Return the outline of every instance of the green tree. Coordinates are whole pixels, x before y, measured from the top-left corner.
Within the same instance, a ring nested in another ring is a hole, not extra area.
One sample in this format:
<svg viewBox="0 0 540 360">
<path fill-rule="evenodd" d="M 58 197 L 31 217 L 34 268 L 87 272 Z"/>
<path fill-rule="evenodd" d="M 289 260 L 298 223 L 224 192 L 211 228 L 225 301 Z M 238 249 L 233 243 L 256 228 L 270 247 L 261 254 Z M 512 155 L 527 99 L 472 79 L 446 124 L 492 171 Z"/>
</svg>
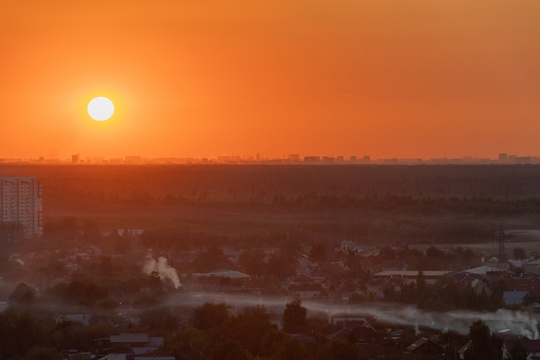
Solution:
<svg viewBox="0 0 540 360">
<path fill-rule="evenodd" d="M 13 310 L 8 310 L 0 314 L 0 357 L 3 359 L 13 359 L 23 357 L 32 347 L 43 347 L 50 348 L 56 345 L 53 338 L 54 332 L 54 323 L 49 319 L 42 319 L 34 316 L 28 313 L 19 313 Z"/>
<path fill-rule="evenodd" d="M 174 315 L 170 309 L 162 308 L 156 308 L 143 312 L 140 316 L 140 324 L 146 327 L 150 330 L 160 331 L 171 332 L 176 330 L 178 326 L 178 318 Z"/>
<path fill-rule="evenodd" d="M 228 334 L 229 338 L 238 341 L 243 349 L 245 349 L 255 356 L 267 356 L 275 352 L 275 343 L 269 339 L 275 339 L 272 334 L 277 331 L 277 327 L 271 323 L 270 314 L 264 306 L 256 306 L 241 309 L 236 317 L 231 318 L 228 328 L 229 332 Z"/>
<path fill-rule="evenodd" d="M 224 325 L 230 318 L 229 310 L 229 306 L 223 303 L 218 304 L 206 303 L 201 306 L 195 309 L 193 317 L 191 321 L 194 327 L 198 329 L 207 331 L 211 331 L 220 327 Z"/>
<path fill-rule="evenodd" d="M 204 251 L 200 253 L 194 263 L 196 270 L 202 272 L 215 270 L 221 268 L 225 268 L 230 265 L 230 263 L 223 253 L 223 250 L 215 246 L 213 246 Z"/>
<path fill-rule="evenodd" d="M 497 355 L 495 351 L 489 327 L 481 320 L 476 320 L 469 326 L 469 337 L 472 343 L 468 350 L 464 353 L 464 360 L 497 360 Z"/>
<path fill-rule="evenodd" d="M 22 360 L 62 360 L 63 358 L 62 354 L 57 351 L 56 349 L 52 348 L 38 346 L 30 349 L 26 355 Z"/>
<path fill-rule="evenodd" d="M 34 291 L 31 287 L 24 283 L 20 283 L 10 295 L 8 299 L 10 303 L 18 305 L 29 305 L 33 303 L 35 296 Z"/>
<path fill-rule="evenodd" d="M 307 312 L 306 308 L 302 306 L 300 299 L 296 299 L 288 303 L 287 303 L 282 316 L 283 324 L 283 331 L 290 333 L 302 333 L 305 329 L 307 325 L 306 316 Z"/>
<path fill-rule="evenodd" d="M 277 349 L 276 354 L 271 358 L 274 360 L 308 360 L 312 359 L 311 353 L 305 344 L 295 339 L 290 339 L 285 341 L 283 345 Z"/>
<path fill-rule="evenodd" d="M 200 330 L 190 327 L 181 331 L 171 333 L 165 337 L 163 348 L 167 353 L 176 357 L 176 359 L 204 359 L 208 358 L 202 354 L 206 354 L 210 346 L 210 339 L 206 331 Z"/>
<path fill-rule="evenodd" d="M 333 359 L 338 360 L 359 360 L 361 359 L 359 350 L 357 346 L 344 341 L 335 341 L 331 343 L 331 352 Z"/>
</svg>

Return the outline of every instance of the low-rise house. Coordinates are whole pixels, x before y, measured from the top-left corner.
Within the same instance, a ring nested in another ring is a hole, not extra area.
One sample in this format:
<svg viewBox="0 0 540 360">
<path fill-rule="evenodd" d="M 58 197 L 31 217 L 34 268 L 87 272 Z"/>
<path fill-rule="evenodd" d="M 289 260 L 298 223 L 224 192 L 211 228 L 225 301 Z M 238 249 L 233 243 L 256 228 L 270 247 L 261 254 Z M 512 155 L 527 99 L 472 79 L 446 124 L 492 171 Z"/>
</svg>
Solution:
<svg viewBox="0 0 540 360">
<path fill-rule="evenodd" d="M 465 354 L 469 349 L 472 345 L 472 340 L 470 340 L 458 350 L 458 355 L 461 360 L 465 359 Z"/>
<path fill-rule="evenodd" d="M 84 326 L 88 326 L 90 324 L 91 318 L 91 314 L 86 313 L 84 314 L 70 314 L 60 315 L 56 317 L 55 322 L 59 323 L 63 321 L 69 321 L 79 323 Z"/>
<path fill-rule="evenodd" d="M 192 278 L 197 280 L 202 283 L 221 283 L 225 279 L 228 281 L 232 281 L 239 284 L 245 284 L 252 278 L 248 274 L 233 270 L 217 270 L 212 272 L 204 273 L 193 273 Z"/>
<path fill-rule="evenodd" d="M 486 295 L 490 296 L 492 292 L 492 291 L 487 282 L 487 281 L 473 277 L 466 277 L 461 280 L 457 283 L 461 291 L 462 290 L 468 287 L 473 289 L 476 295 L 480 295 L 483 291 Z"/>
<path fill-rule="evenodd" d="M 386 342 L 383 334 L 378 333 L 365 319 L 357 319 L 353 320 L 348 320 L 343 323 L 343 328 L 327 336 L 326 339 L 330 341 L 345 341 L 356 344 L 382 344 Z"/>
<path fill-rule="evenodd" d="M 540 277 L 536 275 L 527 275 L 523 277 L 505 276 L 504 279 L 505 286 L 507 291 L 528 291 L 532 295 L 537 296 L 535 297 L 540 297 Z"/>
<path fill-rule="evenodd" d="M 410 354 L 418 354 L 434 356 L 440 357 L 445 355 L 446 353 L 445 349 L 440 345 L 433 340 L 422 337 L 407 347 L 405 353 Z"/>
<path fill-rule="evenodd" d="M 368 293 L 373 294 L 374 297 L 378 299 L 383 299 L 385 295 L 384 294 L 385 290 L 390 290 L 394 292 L 400 292 L 402 287 L 403 283 L 409 281 L 401 277 L 391 277 L 387 278 L 382 278 L 376 279 L 371 281 L 366 285 Z"/>
<path fill-rule="evenodd" d="M 540 339 L 533 340 L 525 339 L 519 339 L 523 345 L 527 352 L 527 360 L 540 359 Z M 515 343 L 518 339 L 513 339 L 511 340 L 504 340 L 501 350 L 502 352 L 502 359 L 511 359 L 510 353 Z"/>
<path fill-rule="evenodd" d="M 525 297 L 530 292 L 526 291 L 504 291 L 503 294 L 503 300 L 506 307 L 514 307 L 518 306 L 522 304 Z"/>
<path fill-rule="evenodd" d="M 538 259 L 525 263 L 524 265 L 523 272 L 524 270 L 524 275 L 535 275 L 540 276 L 540 259 Z"/>
<path fill-rule="evenodd" d="M 110 352 L 112 350 L 124 349 L 125 350 L 129 349 L 131 353 L 144 354 L 152 352 L 160 348 L 163 344 L 163 337 L 152 337 L 147 334 L 149 333 L 123 333 L 116 335 L 112 335 L 108 338 L 95 339 L 96 348 L 99 352 L 104 353 Z"/>
<path fill-rule="evenodd" d="M 356 255 L 366 252 L 368 252 L 370 249 L 366 247 L 362 246 L 358 244 L 354 241 L 348 240 L 342 240 L 342 241 L 338 246 L 334 248 L 334 252 L 337 253 L 347 254 L 351 253 L 358 254 Z"/>
<path fill-rule="evenodd" d="M 415 283 L 418 278 L 420 271 L 383 271 L 372 275 L 376 279 L 401 278 L 405 280 L 407 284 Z M 449 274 L 449 271 L 422 271 L 423 277 L 426 284 L 433 284 L 437 282 L 440 278 Z"/>
<path fill-rule="evenodd" d="M 105 356 L 98 359 L 99 360 L 175 360 L 177 359 L 173 356 L 144 356 L 136 355 L 132 353 L 120 353 L 116 354 L 109 354 Z"/>
<path fill-rule="evenodd" d="M 244 252 L 244 250 L 236 250 L 225 247 L 221 249 L 223 253 L 226 258 L 233 263 L 237 263 L 240 257 Z"/>
<path fill-rule="evenodd" d="M 384 271 L 405 271 L 409 268 L 405 260 L 399 259 L 392 259 L 390 260 L 383 260 L 382 264 L 383 270 Z"/>
<path fill-rule="evenodd" d="M 309 284 L 293 284 L 289 286 L 288 290 L 290 298 L 296 298 L 304 300 L 311 299 L 316 299 L 320 297 L 323 289 L 320 284 L 313 283 Z"/>
</svg>

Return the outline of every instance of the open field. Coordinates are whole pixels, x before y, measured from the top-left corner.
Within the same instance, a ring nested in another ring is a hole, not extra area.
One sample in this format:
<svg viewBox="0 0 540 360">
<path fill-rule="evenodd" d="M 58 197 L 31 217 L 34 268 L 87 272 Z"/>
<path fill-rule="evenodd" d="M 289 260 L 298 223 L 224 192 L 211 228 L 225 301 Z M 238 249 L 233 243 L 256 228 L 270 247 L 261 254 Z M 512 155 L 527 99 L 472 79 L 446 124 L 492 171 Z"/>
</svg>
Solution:
<svg viewBox="0 0 540 360">
<path fill-rule="evenodd" d="M 514 248 L 523 248 L 528 255 L 534 252 L 540 253 L 540 230 L 512 230 L 510 231 L 505 231 L 505 240 L 506 238 L 505 246 L 506 254 L 511 256 Z M 442 249 L 447 248 L 455 248 L 459 246 L 466 247 L 476 251 L 485 251 L 491 254 L 497 254 L 499 250 L 499 244 L 496 240 L 494 241 L 477 243 L 473 242 L 465 244 L 461 243 L 453 243 L 435 244 L 435 246 Z M 425 243 L 423 244 L 411 244 L 409 247 L 423 251 L 433 245 L 430 243 Z"/>
<path fill-rule="evenodd" d="M 178 238 L 205 241 L 277 242 L 293 239 L 309 242 L 338 242 L 346 238 L 373 245 L 401 242 L 411 244 L 479 244 L 496 247 L 495 239 L 500 223 L 504 224 L 510 242 L 527 242 L 539 239 L 536 232 L 540 227 L 540 166 L 514 165 L 469 165 L 425 166 L 337 165 L 333 166 L 283 165 L 188 165 L 182 166 L 12 165 L 2 164 L 0 168 L 0 176 L 34 176 L 43 184 L 43 212 L 45 225 L 71 216 L 82 222 L 90 220 L 97 223 L 101 229 L 128 228 L 160 229 L 175 232 Z"/>
</svg>

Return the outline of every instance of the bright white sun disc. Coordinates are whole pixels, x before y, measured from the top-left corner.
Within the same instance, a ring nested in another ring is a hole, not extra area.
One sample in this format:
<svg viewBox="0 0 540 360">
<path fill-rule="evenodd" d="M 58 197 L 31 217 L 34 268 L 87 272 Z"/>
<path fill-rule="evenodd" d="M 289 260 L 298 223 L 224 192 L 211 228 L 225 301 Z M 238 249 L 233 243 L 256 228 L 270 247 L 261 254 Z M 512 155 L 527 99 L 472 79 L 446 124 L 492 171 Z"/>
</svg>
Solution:
<svg viewBox="0 0 540 360">
<path fill-rule="evenodd" d="M 110 119 L 114 113 L 114 106 L 113 102 L 109 99 L 105 97 L 96 97 L 91 100 L 88 104 L 87 111 L 91 118 L 98 121 L 104 121 Z"/>
</svg>

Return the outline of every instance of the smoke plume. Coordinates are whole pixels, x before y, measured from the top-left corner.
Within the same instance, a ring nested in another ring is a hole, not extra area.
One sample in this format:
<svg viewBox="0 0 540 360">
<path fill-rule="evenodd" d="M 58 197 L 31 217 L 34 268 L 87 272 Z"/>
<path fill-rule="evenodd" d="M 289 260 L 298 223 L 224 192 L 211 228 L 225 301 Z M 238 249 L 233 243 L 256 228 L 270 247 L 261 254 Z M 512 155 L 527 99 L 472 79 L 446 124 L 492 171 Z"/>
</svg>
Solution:
<svg viewBox="0 0 540 360">
<path fill-rule="evenodd" d="M 143 268 L 143 272 L 147 274 L 151 274 L 154 272 L 158 273 L 161 279 L 169 279 L 173 283 L 176 290 L 182 286 L 179 279 L 176 269 L 169 265 L 167 259 L 164 257 L 159 257 L 157 261 L 154 258 L 150 252 L 146 258 Z"/>
<path fill-rule="evenodd" d="M 443 312 L 431 312 L 421 310 L 401 304 L 377 303 L 353 304 L 331 304 L 312 301 L 303 301 L 302 305 L 308 309 L 308 316 L 323 316 L 329 319 L 343 317 L 372 317 L 384 323 L 417 327 L 425 327 L 444 332 L 453 331 L 463 335 L 467 335 L 471 324 L 475 320 L 481 320 L 485 322 L 493 333 L 502 332 L 507 332 L 524 336 L 530 339 L 536 339 L 540 337 L 535 317 L 523 312 L 504 309 L 493 312 L 455 311 Z M 222 303 L 237 307 L 263 305 L 278 314 L 283 311 L 286 303 L 291 300 L 284 297 L 267 297 L 263 296 L 200 292 L 189 295 L 176 296 L 171 299 L 169 305 L 189 305 L 198 306 L 205 302 Z"/>
</svg>

